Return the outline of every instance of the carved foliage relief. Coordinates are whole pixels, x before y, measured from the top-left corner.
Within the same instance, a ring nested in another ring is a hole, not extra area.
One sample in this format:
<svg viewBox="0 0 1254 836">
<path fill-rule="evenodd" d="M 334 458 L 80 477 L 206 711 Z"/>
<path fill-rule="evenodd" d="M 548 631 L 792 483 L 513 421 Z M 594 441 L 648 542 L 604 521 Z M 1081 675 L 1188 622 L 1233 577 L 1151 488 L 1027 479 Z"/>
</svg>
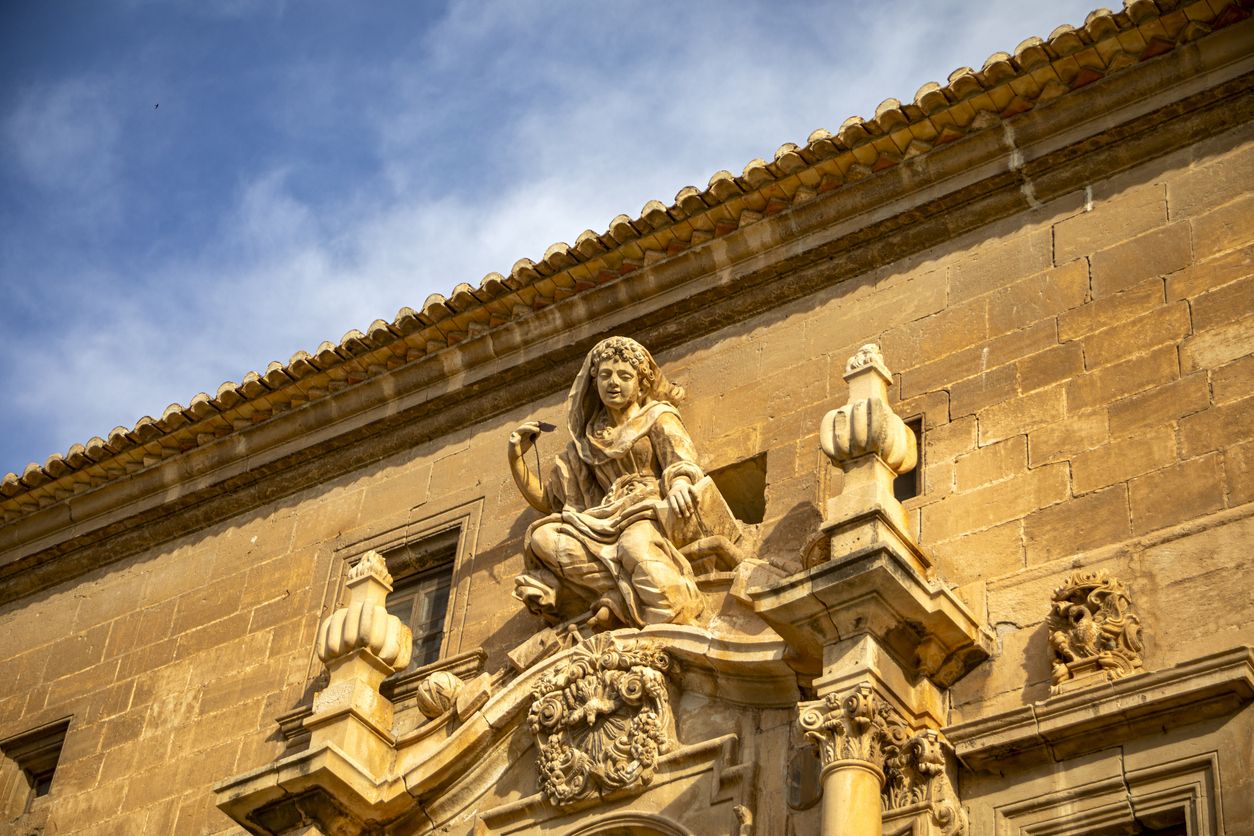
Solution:
<svg viewBox="0 0 1254 836">
<path fill-rule="evenodd" d="M 652 781 L 658 758 L 677 744 L 666 680 L 677 672 L 671 657 L 654 643 L 641 641 L 620 644 L 607 634 L 598 634 L 577 647 L 571 657 L 535 684 L 528 722 L 538 744 L 540 788 L 553 804 L 560 805 L 595 796 L 642 788 Z"/>
<path fill-rule="evenodd" d="M 840 760 L 859 760 L 868 762 L 883 770 L 886 752 L 899 748 L 908 738 L 909 731 L 889 706 L 883 704 L 875 695 L 870 685 L 860 685 L 844 698 L 832 693 L 821 699 L 800 704 L 800 725 L 807 739 L 816 746 L 824 766 Z"/>
<path fill-rule="evenodd" d="M 1052 681 L 1055 686 L 1086 675 L 1104 672 L 1109 679 L 1118 678 L 1134 672 L 1142 667 L 1140 623 L 1123 583 L 1102 572 L 1075 572 L 1054 592 L 1049 620 L 1049 640 L 1052 657 Z"/>
</svg>

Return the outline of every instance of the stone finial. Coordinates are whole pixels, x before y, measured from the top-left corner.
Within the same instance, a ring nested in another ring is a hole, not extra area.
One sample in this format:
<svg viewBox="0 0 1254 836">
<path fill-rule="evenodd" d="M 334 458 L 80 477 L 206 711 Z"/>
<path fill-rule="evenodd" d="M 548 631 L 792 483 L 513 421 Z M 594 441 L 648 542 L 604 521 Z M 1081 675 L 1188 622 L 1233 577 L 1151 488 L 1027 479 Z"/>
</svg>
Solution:
<svg viewBox="0 0 1254 836">
<path fill-rule="evenodd" d="M 1052 659 L 1052 680 L 1055 691 L 1064 690 L 1069 683 L 1097 675 L 1113 680 L 1135 672 L 1142 667 L 1140 624 L 1127 591 L 1121 582 L 1102 571 L 1072 573 L 1054 593 L 1049 618 L 1049 642 Z"/>
<path fill-rule="evenodd" d="M 347 583 L 349 601 L 323 621 L 317 639 L 317 655 L 330 668 L 333 661 L 358 650 L 367 650 L 392 671 L 408 666 L 412 651 L 412 635 L 409 627 L 385 610 L 386 597 L 392 588 L 392 580 L 383 557 L 374 551 L 369 551 L 349 569 Z"/>
<path fill-rule="evenodd" d="M 385 559 L 377 551 L 371 550 L 366 553 L 357 563 L 350 568 L 347 581 L 350 588 L 360 583 L 369 577 L 373 577 L 387 587 L 388 592 L 392 589 L 392 577 L 388 571 Z"/>
<path fill-rule="evenodd" d="M 850 357 L 846 364 L 844 373 L 846 381 L 856 370 L 869 366 L 875 366 L 884 378 L 891 380 L 891 375 L 885 365 L 880 347 L 875 342 L 864 345 Z"/>
<path fill-rule="evenodd" d="M 843 490 L 826 507 L 823 531 L 831 537 L 831 556 L 835 558 L 878 541 L 888 539 L 912 544 L 906 512 L 893 494 L 893 481 L 897 476 L 915 468 L 918 457 L 915 435 L 893 411 L 888 399 L 888 386 L 893 379 L 876 344 L 866 344 L 849 359 L 844 376 L 849 388 L 848 403 L 825 414 L 819 429 L 819 440 L 824 453 L 844 474 Z M 906 552 L 917 552 L 917 547 L 905 545 Z M 920 570 L 928 568 L 920 562 Z"/>
<path fill-rule="evenodd" d="M 412 652 L 412 634 L 408 625 L 386 611 L 386 600 L 392 580 L 383 557 L 371 550 L 349 569 L 347 581 L 348 600 L 321 623 L 316 642 L 316 652 L 329 674 L 327 686 L 315 694 L 312 715 L 303 722 L 311 734 L 311 747 L 332 744 L 380 775 L 391 752 L 388 745 L 392 733 L 393 705 L 380 692 L 381 683 L 390 674 L 408 666 Z"/>
<path fill-rule="evenodd" d="M 917 450 L 914 435 L 892 410 L 887 397 L 887 387 L 892 378 L 877 344 L 866 344 L 847 361 L 844 377 L 850 389 L 848 404 L 826 413 L 820 428 L 820 442 L 826 455 L 839 467 L 860 457 L 873 454 L 879 457 L 895 475 L 911 471 L 917 462 Z"/>
</svg>

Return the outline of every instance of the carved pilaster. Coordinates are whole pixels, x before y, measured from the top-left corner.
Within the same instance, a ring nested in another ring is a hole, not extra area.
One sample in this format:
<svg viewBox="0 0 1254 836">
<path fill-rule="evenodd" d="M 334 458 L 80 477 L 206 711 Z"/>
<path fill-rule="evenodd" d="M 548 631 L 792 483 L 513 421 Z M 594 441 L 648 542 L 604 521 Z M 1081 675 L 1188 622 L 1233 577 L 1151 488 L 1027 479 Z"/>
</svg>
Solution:
<svg viewBox="0 0 1254 836">
<path fill-rule="evenodd" d="M 648 640 L 620 644 L 609 634 L 599 634 L 582 643 L 563 664 L 546 674 L 534 687 L 528 723 L 538 745 L 539 786 L 553 804 L 562 805 L 590 797 L 642 790 L 652 780 L 659 756 L 678 745 L 666 682 L 677 670 L 669 654 Z"/>
<path fill-rule="evenodd" d="M 886 758 L 883 800 L 885 813 L 890 816 L 896 811 L 909 812 L 908 808 L 917 807 L 930 819 L 932 830 L 942 836 L 965 836 L 968 831 L 968 822 L 949 777 L 949 767 L 952 762 L 953 748 L 936 730 L 926 729 L 914 735 L 893 754 Z"/>
<path fill-rule="evenodd" d="M 1070 682 L 1101 674 L 1111 680 L 1133 673 L 1142 667 L 1140 624 L 1127 591 L 1121 582 L 1101 571 L 1072 573 L 1054 593 L 1049 620 L 1053 686 L 1055 691 L 1064 689 Z"/>
</svg>

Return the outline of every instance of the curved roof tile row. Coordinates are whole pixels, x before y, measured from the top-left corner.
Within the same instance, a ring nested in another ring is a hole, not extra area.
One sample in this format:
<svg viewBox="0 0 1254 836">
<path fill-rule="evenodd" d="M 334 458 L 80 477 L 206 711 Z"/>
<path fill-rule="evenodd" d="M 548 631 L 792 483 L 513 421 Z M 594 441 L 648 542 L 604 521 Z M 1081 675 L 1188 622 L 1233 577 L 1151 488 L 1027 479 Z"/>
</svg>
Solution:
<svg viewBox="0 0 1254 836">
<path fill-rule="evenodd" d="M 752 159 L 739 175 L 718 170 L 703 188 L 684 186 L 669 205 L 650 199 L 637 217 L 615 216 L 604 232 L 582 231 L 571 245 L 558 241 L 537 261 L 518 259 L 507 274 L 489 273 L 475 286 L 460 282 L 449 295 L 431 294 L 418 312 L 405 306 L 391 321 L 375 320 L 365 331 L 351 330 L 337 343 L 323 342 L 312 352 L 298 351 L 284 364 L 272 361 L 263 373 L 248 372 L 239 383 L 225 382 L 214 395 L 196 394 L 186 406 L 171 404 L 159 418 L 143 417 L 131 428 L 117 426 L 106 438 L 96 437 L 0 480 L 0 503 L 7 521 L 138 470 L 433 353 L 757 221 L 1001 121 L 1249 15 L 1237 1 L 1126 0 L 1121 12 L 1099 9 L 1089 14 L 1082 27 L 1058 26 L 1047 39 L 1027 38 L 1012 53 L 994 52 L 977 71 L 965 66 L 951 73 L 945 86 L 932 81 L 920 87 L 910 103 L 885 98 L 870 119 L 851 116 L 834 132 L 816 129 L 802 145 L 784 143 L 770 160 Z"/>
</svg>

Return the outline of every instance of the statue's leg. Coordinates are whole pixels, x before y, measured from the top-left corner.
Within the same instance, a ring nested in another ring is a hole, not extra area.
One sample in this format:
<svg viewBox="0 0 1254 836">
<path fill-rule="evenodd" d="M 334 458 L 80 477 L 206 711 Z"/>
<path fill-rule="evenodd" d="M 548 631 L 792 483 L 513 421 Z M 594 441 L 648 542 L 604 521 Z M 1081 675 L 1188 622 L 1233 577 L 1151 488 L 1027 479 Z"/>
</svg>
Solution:
<svg viewBox="0 0 1254 836">
<path fill-rule="evenodd" d="M 657 524 L 651 520 L 643 520 L 632 524 L 623 531 L 617 546 L 619 561 L 629 578 L 639 604 L 640 613 L 645 623 L 687 623 L 699 615 L 704 605 L 704 599 L 690 576 L 682 570 L 681 563 L 684 559 L 661 532 Z"/>
<path fill-rule="evenodd" d="M 590 601 L 615 588 L 614 578 L 606 567 L 591 556 L 583 544 L 576 538 L 562 531 L 562 527 L 558 522 L 540 526 L 531 533 L 530 548 L 533 555 L 568 586 L 574 588 L 580 597 Z"/>
</svg>

